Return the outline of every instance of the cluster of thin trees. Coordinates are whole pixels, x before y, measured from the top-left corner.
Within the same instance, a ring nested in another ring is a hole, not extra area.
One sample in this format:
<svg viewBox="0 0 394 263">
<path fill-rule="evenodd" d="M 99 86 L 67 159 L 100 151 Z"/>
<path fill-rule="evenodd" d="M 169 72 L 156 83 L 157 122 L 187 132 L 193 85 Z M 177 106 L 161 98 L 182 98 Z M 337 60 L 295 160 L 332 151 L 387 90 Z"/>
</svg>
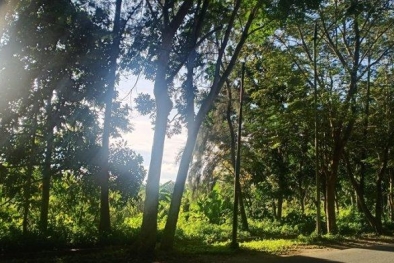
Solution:
<svg viewBox="0 0 394 263">
<path fill-rule="evenodd" d="M 377 233 L 381 233 L 385 190 L 393 212 L 393 168 L 392 164 L 393 128 L 391 113 L 393 106 L 392 69 L 394 8 L 392 1 L 375 0 L 323 1 L 205 0 L 165 1 L 40 1 L 1 1 L 0 76 L 1 80 L 0 117 L 1 198 L 8 200 L 20 198 L 24 232 L 28 231 L 30 201 L 38 179 L 41 191 L 40 229 L 44 234 L 48 226 L 48 210 L 51 179 L 70 173 L 77 177 L 90 177 L 97 181 L 100 191 L 100 214 L 99 231 L 104 235 L 111 232 L 109 197 L 111 187 L 131 185 L 121 190 L 129 193 L 140 185 L 144 176 L 140 158 L 128 148 L 111 147 L 110 138 L 122 137 L 120 132 L 130 130 L 127 119 L 129 109 L 117 97 L 116 85 L 122 72 L 141 74 L 154 82 L 154 99 L 144 95 L 136 100 L 144 113 L 152 112 L 155 130 L 146 184 L 143 218 L 138 245 L 141 252 L 151 252 L 156 246 L 161 164 L 166 134 L 183 125 L 187 131 L 187 140 L 181 155 L 167 220 L 161 242 L 162 249 L 172 248 L 186 180 L 197 189 L 204 183 L 212 185 L 229 163 L 228 175 L 238 168 L 242 171 L 241 182 L 234 182 L 241 210 L 245 210 L 244 202 L 252 195 L 252 187 L 257 188 L 267 183 L 278 189 L 271 192 L 275 214 L 280 219 L 283 204 L 291 193 L 297 196 L 303 212 L 306 200 L 313 202 L 316 210 L 318 230 L 320 234 L 320 207 L 323 202 L 328 233 L 337 233 L 336 214 L 339 188 L 347 182 L 351 183 L 351 195 Z M 234 102 L 240 83 L 244 83 L 246 91 L 242 137 L 243 144 L 241 170 L 235 159 L 235 109 L 240 106 Z M 174 108 L 178 110 L 176 125 L 172 128 L 168 118 Z M 239 76 L 241 60 L 245 63 L 244 82 Z M 374 187 L 374 197 L 367 187 Z"/>
</svg>

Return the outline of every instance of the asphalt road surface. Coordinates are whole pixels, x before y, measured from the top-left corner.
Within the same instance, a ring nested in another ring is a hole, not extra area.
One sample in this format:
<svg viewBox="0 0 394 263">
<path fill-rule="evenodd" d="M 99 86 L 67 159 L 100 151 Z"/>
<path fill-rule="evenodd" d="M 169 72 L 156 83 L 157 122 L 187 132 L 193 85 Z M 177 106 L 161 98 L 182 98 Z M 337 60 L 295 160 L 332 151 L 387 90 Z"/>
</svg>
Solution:
<svg viewBox="0 0 394 263">
<path fill-rule="evenodd" d="M 392 243 L 387 245 L 379 245 L 363 248 L 353 248 L 338 250 L 331 250 L 311 252 L 307 252 L 299 255 L 279 258 L 277 258 L 272 262 L 297 263 L 295 262 L 304 263 L 302 262 L 309 263 L 394 263 L 394 246 Z"/>
</svg>

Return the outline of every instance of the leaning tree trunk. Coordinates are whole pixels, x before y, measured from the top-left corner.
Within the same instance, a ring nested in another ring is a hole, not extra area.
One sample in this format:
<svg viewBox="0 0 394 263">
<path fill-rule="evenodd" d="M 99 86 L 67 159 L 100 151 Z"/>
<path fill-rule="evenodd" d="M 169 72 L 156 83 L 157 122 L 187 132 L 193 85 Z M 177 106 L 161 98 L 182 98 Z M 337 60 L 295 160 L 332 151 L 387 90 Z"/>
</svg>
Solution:
<svg viewBox="0 0 394 263">
<path fill-rule="evenodd" d="M 187 139 L 186 146 L 182 156 L 178 171 L 170 206 L 169 216 L 166 223 L 160 248 L 167 249 L 173 248 L 175 232 L 180 208 L 181 201 L 190 163 L 192 158 L 192 153 L 200 126 L 211 108 L 221 89 L 233 68 L 240 52 L 248 36 L 249 29 L 259 8 L 259 4 L 257 4 L 250 13 L 243 32 L 230 61 L 222 76 L 219 75 L 225 50 L 228 43 L 235 19 L 240 5 L 240 1 L 236 1 L 236 5 L 234 9 L 224 37 L 222 42 L 222 46 L 219 51 L 218 57 L 215 69 L 215 77 L 209 94 L 201 106 L 196 116 L 192 131 L 190 133 Z"/>
<path fill-rule="evenodd" d="M 354 190 L 355 190 L 357 199 L 358 206 L 361 211 L 365 216 L 369 224 L 375 231 L 378 235 L 381 231 L 381 227 L 380 229 L 379 224 L 377 221 L 377 218 L 373 216 L 366 203 L 365 204 L 364 191 L 362 191 L 362 187 L 361 183 L 357 183 L 351 167 L 351 164 L 347 153 L 345 151 L 344 156 L 347 170 L 347 174 L 349 178 Z"/>
<path fill-rule="evenodd" d="M 141 233 L 139 239 L 139 249 L 142 254 L 146 254 L 153 251 L 156 243 L 157 229 L 157 218 L 159 198 L 160 177 L 162 162 L 165 138 L 167 126 L 167 121 L 172 105 L 170 98 L 167 91 L 166 80 L 166 62 L 168 62 L 171 43 L 171 39 L 167 40 L 163 39 L 163 43 L 168 40 L 166 47 L 161 53 L 161 57 L 159 58 L 161 62 L 157 69 L 156 78 L 154 86 L 154 93 L 156 101 L 156 115 L 154 136 L 151 154 L 152 153 L 147 180 L 144 207 L 143 220 L 141 228 Z"/>
<path fill-rule="evenodd" d="M 179 27 L 192 6 L 193 0 L 185 0 L 182 4 L 172 21 L 162 29 L 162 38 L 158 53 L 157 66 L 154 88 L 154 93 L 156 105 L 156 113 L 155 128 L 148 175 L 147 179 L 145 200 L 144 205 L 143 219 L 141 229 L 141 233 L 138 242 L 139 252 L 146 255 L 154 251 L 157 237 L 157 219 L 159 199 L 159 194 L 160 178 L 167 124 L 167 120 L 172 107 L 172 102 L 168 93 L 168 80 L 166 76 L 170 60 L 170 53 L 172 49 L 172 41 Z M 169 10 L 163 9 L 165 22 L 169 22 Z M 168 6 L 168 2 L 167 4 L 163 6 Z"/>
</svg>

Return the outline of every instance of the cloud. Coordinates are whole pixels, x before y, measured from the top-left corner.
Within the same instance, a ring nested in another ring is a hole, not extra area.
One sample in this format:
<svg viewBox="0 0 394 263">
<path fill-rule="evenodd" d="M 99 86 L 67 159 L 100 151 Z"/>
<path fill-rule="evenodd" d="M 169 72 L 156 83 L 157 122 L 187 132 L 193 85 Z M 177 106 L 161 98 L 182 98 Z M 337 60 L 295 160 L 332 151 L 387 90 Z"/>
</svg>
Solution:
<svg viewBox="0 0 394 263">
<path fill-rule="evenodd" d="M 142 116 L 135 116 L 131 121 L 134 127 L 133 131 L 124 135 L 125 140 L 127 140 L 129 146 L 135 151 L 143 156 L 144 160 L 144 166 L 148 171 L 151 155 L 151 151 L 153 140 L 154 130 L 152 129 L 152 125 L 148 117 Z M 186 135 L 184 131 L 183 133 L 175 135 L 170 138 L 167 137 L 165 141 L 162 165 L 161 181 L 162 183 L 171 180 L 175 181 L 178 168 L 177 158 L 179 154 L 182 150 L 185 144 L 186 140 Z"/>
<path fill-rule="evenodd" d="M 130 133 L 124 134 L 123 138 L 127 141 L 129 146 L 136 152 L 142 155 L 144 159 L 144 166 L 148 171 L 151 153 L 154 132 L 152 123 L 148 116 L 142 116 L 134 110 L 132 113 L 132 118 L 130 121 L 133 126 L 133 131 Z M 180 151 L 183 149 L 186 141 L 186 133 L 182 132 L 181 134 L 174 135 L 170 138 L 167 137 L 165 141 L 162 165 L 161 179 L 161 183 L 171 180 L 175 181 L 178 168 L 176 161 Z M 127 99 L 126 103 L 133 104 L 133 98 L 140 92 L 151 94 L 153 97 L 153 83 L 148 80 L 142 78 L 138 80 L 137 84 L 135 85 L 136 77 L 130 75 L 130 79 L 121 79 L 119 87 L 120 98 L 126 97 Z M 134 84 L 136 92 L 130 92 L 130 88 L 134 86 Z"/>
</svg>

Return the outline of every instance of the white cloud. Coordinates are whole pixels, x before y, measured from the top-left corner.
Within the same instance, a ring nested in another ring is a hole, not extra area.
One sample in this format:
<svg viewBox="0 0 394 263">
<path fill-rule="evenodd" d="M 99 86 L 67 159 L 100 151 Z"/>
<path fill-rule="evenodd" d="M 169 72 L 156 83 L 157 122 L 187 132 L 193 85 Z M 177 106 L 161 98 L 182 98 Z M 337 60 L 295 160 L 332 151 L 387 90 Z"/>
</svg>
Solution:
<svg viewBox="0 0 394 263">
<path fill-rule="evenodd" d="M 135 110 L 132 114 L 130 122 L 133 126 L 133 131 L 124 135 L 124 139 L 127 140 L 128 144 L 133 150 L 142 155 L 144 159 L 144 166 L 148 171 L 151 155 L 151 151 L 153 139 L 154 131 L 149 117 L 139 115 Z M 178 164 L 176 162 L 178 154 L 183 148 L 186 141 L 186 135 L 184 131 L 183 133 L 174 135 L 170 138 L 166 138 L 164 148 L 161 178 L 161 183 L 171 180 L 175 181 L 178 168 Z M 152 96 L 153 87 L 153 83 L 144 79 L 140 79 L 135 87 L 138 92 L 150 93 Z M 135 84 L 135 78 L 130 80 L 123 79 L 120 83 L 119 91 L 121 99 L 129 93 L 129 89 Z M 133 100 L 136 95 L 136 92 L 131 92 L 127 98 L 126 103 L 133 104 Z"/>
<path fill-rule="evenodd" d="M 125 135 L 124 137 L 127 141 L 129 146 L 135 151 L 143 156 L 144 160 L 144 167 L 148 170 L 150 160 L 151 156 L 151 151 L 153 139 L 154 131 L 150 122 L 149 118 L 143 116 L 139 116 L 132 119 L 131 121 L 134 127 L 134 131 Z M 163 158 L 162 165 L 162 169 L 161 182 L 165 182 L 171 180 L 175 181 L 178 167 L 178 164 L 176 163 L 178 155 L 183 148 L 186 141 L 186 133 L 180 133 L 182 134 L 175 135 L 170 138 L 166 138 L 164 148 Z"/>
</svg>

